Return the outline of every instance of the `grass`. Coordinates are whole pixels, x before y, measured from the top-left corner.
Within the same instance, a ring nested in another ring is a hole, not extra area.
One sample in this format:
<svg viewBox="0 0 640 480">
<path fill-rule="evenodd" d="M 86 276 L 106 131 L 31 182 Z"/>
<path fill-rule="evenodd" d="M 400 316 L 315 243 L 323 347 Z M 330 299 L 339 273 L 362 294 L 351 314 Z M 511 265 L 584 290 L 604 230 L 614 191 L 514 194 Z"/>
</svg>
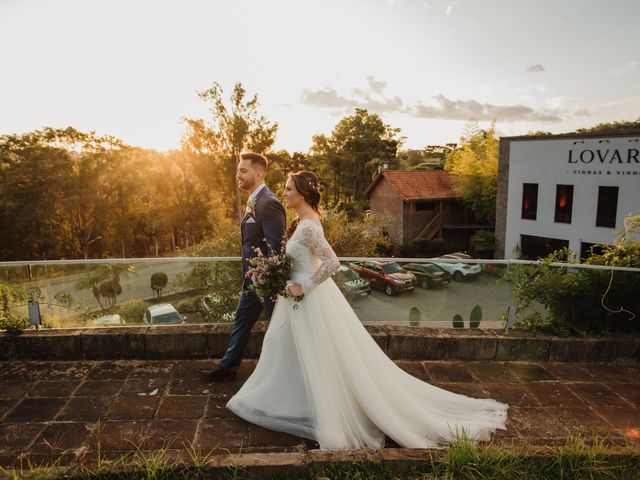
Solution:
<svg viewBox="0 0 640 480">
<path fill-rule="evenodd" d="M 454 443 L 445 452 L 432 456 L 426 454 L 425 459 L 410 471 L 399 473 L 378 461 L 344 463 L 329 465 L 318 472 L 310 468 L 303 477 L 294 477 L 286 471 L 273 478 L 279 480 L 298 478 L 308 480 L 530 480 L 640 480 L 640 451 L 628 448 L 615 452 L 606 445 L 606 439 L 598 437 L 575 437 L 568 439 L 563 447 L 546 447 L 540 452 L 526 453 L 490 446 L 478 446 L 470 441 L 462 439 Z M 244 466 L 235 464 L 225 469 L 215 468 L 212 456 L 214 452 L 205 452 L 192 445 L 185 445 L 181 456 L 174 455 L 169 446 L 149 452 L 137 447 L 111 462 L 100 459 L 91 467 L 81 463 L 62 469 L 60 459 L 45 465 L 34 465 L 25 457 L 16 468 L 0 469 L 3 478 L 14 480 L 28 478 L 35 480 L 53 479 L 104 480 L 108 479 L 139 480 L 195 480 L 209 478 L 222 478 L 233 480 L 254 478 Z"/>
</svg>

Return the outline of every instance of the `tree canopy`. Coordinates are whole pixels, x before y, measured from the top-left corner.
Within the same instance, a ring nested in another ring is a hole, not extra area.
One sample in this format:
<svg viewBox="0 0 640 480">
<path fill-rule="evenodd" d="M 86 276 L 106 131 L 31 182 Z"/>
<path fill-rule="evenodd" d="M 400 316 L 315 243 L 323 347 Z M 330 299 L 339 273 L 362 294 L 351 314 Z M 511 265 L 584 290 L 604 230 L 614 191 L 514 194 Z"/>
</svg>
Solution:
<svg viewBox="0 0 640 480">
<path fill-rule="evenodd" d="M 451 152 L 446 158 L 445 169 L 456 175 L 457 179 L 454 190 L 461 195 L 464 201 L 473 211 L 477 221 L 494 225 L 497 182 L 499 140 L 496 133 L 494 122 L 488 130 L 481 130 L 476 122 L 472 121 L 466 124 L 461 140 L 461 144 L 459 148 Z"/>
</svg>

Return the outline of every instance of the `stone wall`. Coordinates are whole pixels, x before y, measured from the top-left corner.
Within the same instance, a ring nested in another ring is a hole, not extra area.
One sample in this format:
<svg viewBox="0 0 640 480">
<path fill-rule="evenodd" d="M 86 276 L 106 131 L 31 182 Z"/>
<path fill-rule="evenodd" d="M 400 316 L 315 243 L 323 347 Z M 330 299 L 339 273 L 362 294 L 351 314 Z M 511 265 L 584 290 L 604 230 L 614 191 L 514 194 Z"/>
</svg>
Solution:
<svg viewBox="0 0 640 480">
<path fill-rule="evenodd" d="M 377 343 L 393 360 L 436 360 L 574 362 L 640 361 L 640 337 L 631 335 L 618 335 L 603 337 L 565 338 L 520 331 L 436 329 L 419 327 L 406 327 L 367 325 L 367 329 Z M 114 328 L 97 328 L 27 331 L 20 333 L 0 333 L 0 360 L 41 360 L 45 359 L 70 360 L 220 358 L 226 347 L 232 324 L 210 324 L 205 325 L 157 326 L 129 326 Z M 258 322 L 252 333 L 245 358 L 258 358 L 267 324 Z"/>
</svg>

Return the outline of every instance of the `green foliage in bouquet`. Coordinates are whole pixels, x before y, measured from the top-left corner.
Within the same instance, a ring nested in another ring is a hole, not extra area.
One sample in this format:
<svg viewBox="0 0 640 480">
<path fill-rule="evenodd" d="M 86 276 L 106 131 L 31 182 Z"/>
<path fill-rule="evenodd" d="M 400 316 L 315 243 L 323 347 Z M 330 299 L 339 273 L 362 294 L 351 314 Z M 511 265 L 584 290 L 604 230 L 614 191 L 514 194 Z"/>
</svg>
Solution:
<svg viewBox="0 0 640 480">
<path fill-rule="evenodd" d="M 252 282 L 252 288 L 261 298 L 265 299 L 269 298 L 275 301 L 278 295 L 286 296 L 286 287 L 291 275 L 291 258 L 285 252 L 284 244 L 280 254 L 276 254 L 271 250 L 269 256 L 266 256 L 259 248 L 255 248 L 256 256 L 248 260 L 251 267 L 245 274 Z"/>
</svg>

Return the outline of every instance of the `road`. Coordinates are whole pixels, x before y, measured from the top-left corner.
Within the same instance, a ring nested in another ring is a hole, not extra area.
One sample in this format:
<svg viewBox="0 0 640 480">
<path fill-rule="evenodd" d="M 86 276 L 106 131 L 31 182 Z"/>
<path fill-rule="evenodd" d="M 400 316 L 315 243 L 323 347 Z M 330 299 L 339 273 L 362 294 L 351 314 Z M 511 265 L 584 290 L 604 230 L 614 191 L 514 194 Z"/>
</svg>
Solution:
<svg viewBox="0 0 640 480">
<path fill-rule="evenodd" d="M 409 317 L 409 310 L 415 306 L 420 310 L 422 322 L 437 322 L 443 326 L 450 326 L 453 315 L 460 314 L 467 323 L 472 309 L 477 303 L 482 309 L 484 326 L 502 326 L 501 316 L 505 314 L 512 299 L 512 287 L 507 283 L 499 281 L 497 277 L 483 272 L 478 278 L 472 280 L 461 282 L 452 281 L 448 286 L 438 289 L 425 290 L 418 287 L 412 292 L 406 292 L 389 297 L 382 292 L 374 290 L 371 295 L 354 299 L 351 304 L 362 322 L 391 323 L 402 322 L 408 325 Z"/>
</svg>

